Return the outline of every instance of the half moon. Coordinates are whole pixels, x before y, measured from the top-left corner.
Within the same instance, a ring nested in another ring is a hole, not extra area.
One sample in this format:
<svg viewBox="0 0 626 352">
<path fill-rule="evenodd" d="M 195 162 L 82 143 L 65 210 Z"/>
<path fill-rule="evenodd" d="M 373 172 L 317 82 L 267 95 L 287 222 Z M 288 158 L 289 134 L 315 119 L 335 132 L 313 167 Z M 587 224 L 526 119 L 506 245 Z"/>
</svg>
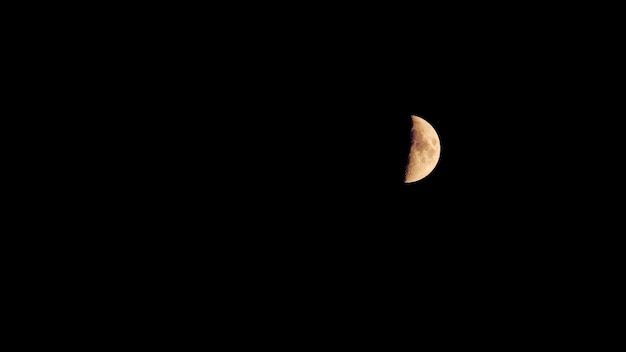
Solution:
<svg viewBox="0 0 626 352">
<path fill-rule="evenodd" d="M 405 183 L 410 183 L 418 181 L 429 175 L 435 168 L 438 163 L 440 156 L 441 148 L 439 136 L 431 124 L 422 118 L 412 114 L 411 145 L 405 175 Z"/>
</svg>

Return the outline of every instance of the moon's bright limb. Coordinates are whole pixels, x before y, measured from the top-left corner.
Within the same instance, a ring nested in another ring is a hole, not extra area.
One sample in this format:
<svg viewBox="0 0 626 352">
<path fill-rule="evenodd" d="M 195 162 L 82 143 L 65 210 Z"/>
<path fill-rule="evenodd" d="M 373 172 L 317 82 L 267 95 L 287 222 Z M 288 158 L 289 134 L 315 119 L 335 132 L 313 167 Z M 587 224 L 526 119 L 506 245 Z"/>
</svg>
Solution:
<svg viewBox="0 0 626 352">
<path fill-rule="evenodd" d="M 440 140 L 438 135 L 432 125 L 420 117 L 412 115 L 412 127 L 411 136 L 412 140 L 405 176 L 405 183 L 410 183 L 418 181 L 429 175 L 434 169 L 439 161 L 441 149 Z"/>
</svg>

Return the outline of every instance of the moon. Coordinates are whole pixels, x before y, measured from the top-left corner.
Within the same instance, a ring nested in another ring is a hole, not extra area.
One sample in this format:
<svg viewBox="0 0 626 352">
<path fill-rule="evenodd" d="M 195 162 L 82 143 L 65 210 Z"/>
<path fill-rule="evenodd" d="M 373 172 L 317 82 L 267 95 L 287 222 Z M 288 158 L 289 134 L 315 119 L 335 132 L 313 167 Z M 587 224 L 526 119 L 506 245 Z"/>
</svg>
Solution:
<svg viewBox="0 0 626 352">
<path fill-rule="evenodd" d="M 430 174 L 435 168 L 439 162 L 441 151 L 441 146 L 439 137 L 432 125 L 422 118 L 412 114 L 411 145 L 405 175 L 405 183 L 412 183 L 421 180 Z"/>
</svg>

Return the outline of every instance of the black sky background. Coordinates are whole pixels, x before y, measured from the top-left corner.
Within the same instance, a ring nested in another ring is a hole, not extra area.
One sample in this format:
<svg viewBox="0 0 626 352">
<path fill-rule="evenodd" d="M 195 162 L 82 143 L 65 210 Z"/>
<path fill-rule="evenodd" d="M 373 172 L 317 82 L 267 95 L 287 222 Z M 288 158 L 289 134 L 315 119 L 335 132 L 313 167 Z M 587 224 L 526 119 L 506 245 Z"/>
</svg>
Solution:
<svg viewBox="0 0 626 352">
<path fill-rule="evenodd" d="M 568 311 L 568 293 L 601 280 L 616 259 L 611 252 L 621 225 L 619 209 L 619 173 L 621 142 L 616 124 L 623 112 L 618 93 L 606 83 L 622 84 L 613 64 L 615 47 L 606 33 L 573 23 L 551 27 L 554 19 L 543 10 L 530 17 L 537 32 L 529 32 L 528 17 L 493 16 L 471 17 L 458 10 L 443 13 L 442 21 L 426 24 L 427 14 L 417 11 L 396 20 L 373 20 L 371 16 L 322 16 L 323 24 L 306 16 L 281 17 L 281 21 L 265 21 L 255 14 L 224 24 L 187 15 L 163 22 L 160 17 L 130 16 L 130 29 L 90 33 L 65 45 L 81 55 L 49 61 L 56 75 L 35 88 L 62 93 L 63 98 L 40 103 L 48 110 L 77 117 L 78 122 L 51 120 L 37 127 L 45 134 L 51 125 L 61 129 L 72 138 L 52 137 L 66 145 L 62 153 L 43 148 L 54 164 L 39 173 L 52 176 L 38 183 L 55 195 L 37 206 L 63 210 L 65 217 L 53 217 L 52 224 L 69 218 L 72 228 L 98 234 L 79 237 L 85 261 L 106 257 L 104 272 L 118 274 L 113 281 L 141 292 L 166 292 L 185 297 L 175 303 L 192 302 L 192 311 L 211 294 L 218 294 L 248 316 L 266 317 L 274 307 L 323 312 L 335 318 L 339 307 L 350 317 L 369 315 L 372 298 L 382 310 L 428 312 L 440 322 L 450 315 L 470 324 L 490 306 L 496 320 L 502 306 L 509 313 L 548 305 Z M 439 164 L 428 177 L 410 186 L 403 183 L 410 142 L 410 115 L 424 117 L 439 133 L 442 149 Z M 42 53 L 65 52 L 66 48 L 56 44 Z"/>
</svg>

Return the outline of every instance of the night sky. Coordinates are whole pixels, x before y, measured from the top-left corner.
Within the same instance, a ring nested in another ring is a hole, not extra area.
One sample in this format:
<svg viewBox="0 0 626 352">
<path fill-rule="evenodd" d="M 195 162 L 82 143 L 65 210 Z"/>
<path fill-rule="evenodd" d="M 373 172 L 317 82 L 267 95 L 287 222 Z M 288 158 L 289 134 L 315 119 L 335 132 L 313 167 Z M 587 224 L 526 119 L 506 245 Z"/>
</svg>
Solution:
<svg viewBox="0 0 626 352">
<path fill-rule="evenodd" d="M 83 10 L 80 17 L 99 30 L 94 32 L 68 22 L 68 36 L 43 28 L 36 36 L 51 35 L 24 72 L 33 75 L 22 83 L 45 94 L 25 100 L 24 107 L 44 110 L 22 120 L 52 142 L 30 145 L 36 158 L 22 158 L 25 165 L 35 165 L 22 201 L 47 214 L 27 214 L 24 224 L 42 224 L 44 229 L 24 238 L 53 256 L 36 270 L 64 259 L 71 270 L 51 271 L 51 279 L 68 274 L 78 296 L 56 283 L 33 292 L 56 291 L 70 299 L 104 293 L 86 305 L 118 308 L 116 325 L 129 321 L 133 333 L 139 325 L 133 314 L 167 328 L 173 323 L 191 333 L 198 331 L 197 317 L 213 320 L 238 341 L 260 342 L 248 330 L 282 341 L 284 336 L 310 333 L 301 342 L 317 341 L 320 335 L 359 331 L 350 341 L 364 341 L 359 322 L 378 332 L 380 326 L 392 328 L 392 337 L 383 339 L 385 347 L 398 336 L 442 336 L 437 342 L 470 341 L 455 332 L 476 326 L 489 342 L 518 317 L 530 318 L 531 324 L 516 330 L 525 334 L 545 322 L 546 333 L 563 324 L 549 318 L 576 318 L 582 304 L 595 307 L 619 281 L 623 226 L 623 105 L 620 47 L 610 34 L 624 32 L 593 23 L 585 15 L 568 15 L 574 5 L 549 11 L 543 7 L 524 13 L 521 6 L 509 10 L 445 3 L 437 18 L 423 9 L 399 10 L 385 18 L 378 3 L 369 15 L 364 4 L 344 9 L 309 6 L 303 9 L 237 3 L 232 10 L 182 8 L 176 15 L 169 4 L 152 16 L 143 5 L 134 12 L 116 8 L 98 24 Z M 410 143 L 411 114 L 426 119 L 439 133 L 442 154 L 436 168 L 427 178 L 409 185 L 403 183 Z M 49 242 L 61 250 L 48 249 Z"/>
</svg>

